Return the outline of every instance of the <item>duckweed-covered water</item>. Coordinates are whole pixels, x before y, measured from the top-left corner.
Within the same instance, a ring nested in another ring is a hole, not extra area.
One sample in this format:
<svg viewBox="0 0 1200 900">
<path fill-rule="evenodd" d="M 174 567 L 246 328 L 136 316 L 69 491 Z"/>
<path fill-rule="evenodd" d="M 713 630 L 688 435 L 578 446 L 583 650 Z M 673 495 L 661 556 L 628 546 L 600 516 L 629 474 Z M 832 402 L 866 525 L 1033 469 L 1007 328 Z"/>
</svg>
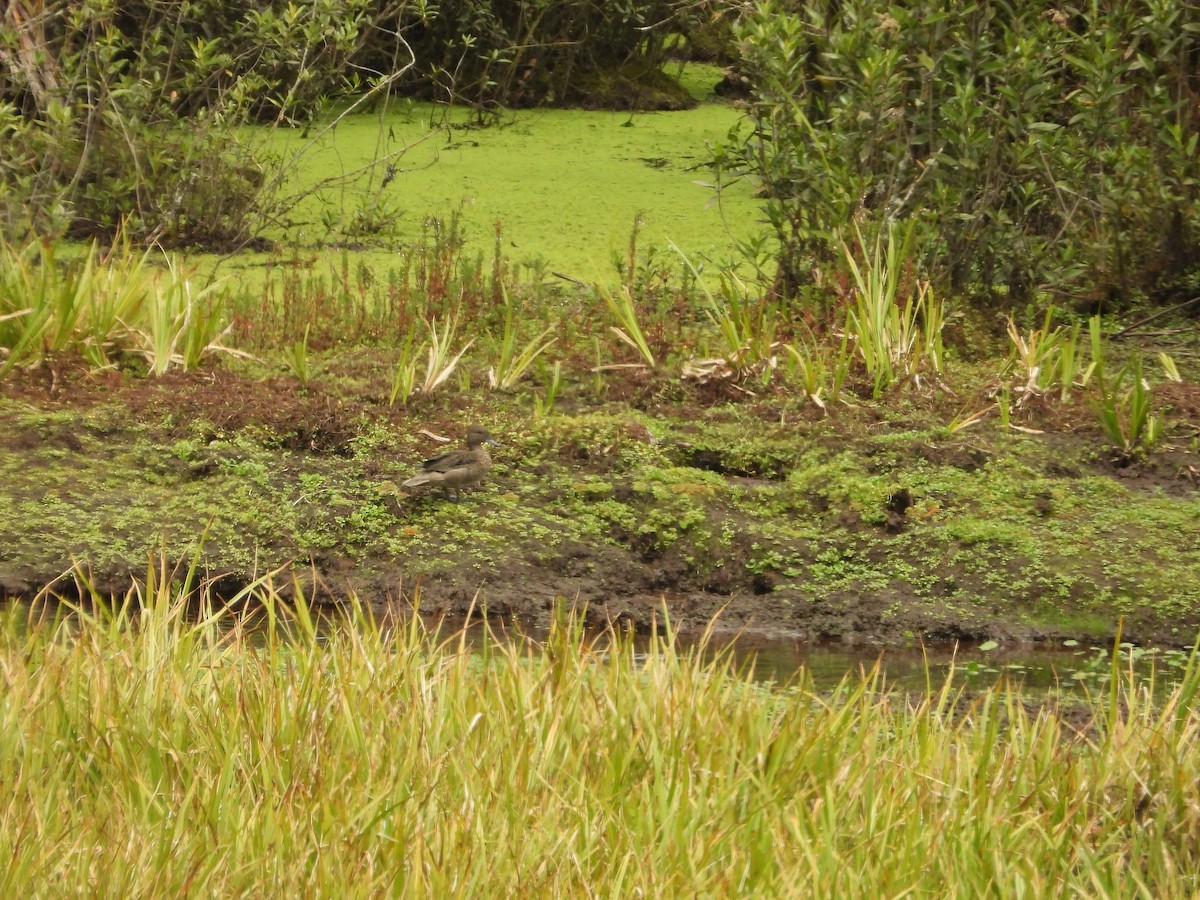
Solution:
<svg viewBox="0 0 1200 900">
<path fill-rule="evenodd" d="M 306 249 L 353 244 L 356 261 L 386 267 L 402 244 L 420 240 L 429 220 L 457 217 L 466 239 L 468 253 L 491 258 L 499 228 L 500 248 L 513 265 L 531 265 L 587 282 L 613 280 L 615 260 L 625 260 L 636 219 L 640 252 L 656 248 L 663 263 L 678 269 L 681 261 L 669 248 L 673 243 L 700 267 L 732 258 L 738 243 L 765 232 L 762 204 L 748 180 L 715 192 L 710 147 L 725 140 L 743 117 L 742 111 L 710 95 L 721 70 L 710 66 L 691 66 L 685 81 L 701 103 L 696 109 L 668 112 L 623 112 L 556 109 L 506 110 L 485 127 L 477 127 L 469 110 L 402 99 L 393 100 L 373 111 L 355 111 L 330 127 L 333 117 L 308 129 L 247 130 L 246 140 L 260 144 L 286 173 L 284 192 L 302 198 L 282 220 L 286 226 L 266 236 Z M 258 255 L 245 252 L 231 266 L 258 264 Z"/>
</svg>

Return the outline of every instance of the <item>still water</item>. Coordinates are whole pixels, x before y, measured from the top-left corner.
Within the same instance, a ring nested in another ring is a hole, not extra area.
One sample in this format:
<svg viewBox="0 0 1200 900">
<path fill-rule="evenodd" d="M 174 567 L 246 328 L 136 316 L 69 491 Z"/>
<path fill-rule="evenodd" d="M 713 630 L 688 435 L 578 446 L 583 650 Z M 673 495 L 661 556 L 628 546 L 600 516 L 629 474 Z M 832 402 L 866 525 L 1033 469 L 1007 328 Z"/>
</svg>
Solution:
<svg viewBox="0 0 1200 900">
<path fill-rule="evenodd" d="M 956 686 L 979 691 L 1006 680 L 1034 698 L 1055 695 L 1078 698 L 1103 690 L 1111 680 L 1114 647 L 1081 643 L 967 644 L 948 643 L 880 645 L 803 640 L 753 633 L 717 632 L 704 641 L 699 633 L 680 633 L 675 640 L 680 652 L 699 652 L 708 659 L 729 652 L 735 668 L 751 673 L 757 681 L 784 684 L 803 674 L 817 691 L 831 690 L 848 677 L 855 680 L 879 666 L 882 686 L 899 691 L 924 691 L 929 687 L 939 689 L 951 678 Z M 437 642 L 463 642 L 476 652 L 489 641 L 513 644 L 538 650 L 549 635 L 545 629 L 510 624 L 506 621 L 422 616 L 425 631 Z M 1121 673 L 1132 671 L 1145 680 L 1153 676 L 1156 693 L 1170 689 L 1180 679 L 1191 655 L 1188 650 L 1142 647 L 1124 643 L 1116 650 Z M 69 622 L 76 616 L 70 606 L 44 600 L 36 604 L 12 597 L 0 599 L 0 611 L 15 612 L 19 607 L 18 619 Z M 252 642 L 266 639 L 264 615 L 260 609 L 256 614 L 227 614 L 218 621 L 221 628 L 243 627 L 242 635 Z M 319 614 L 315 624 L 319 641 L 338 630 L 355 627 L 352 617 L 326 609 Z M 645 634 L 632 635 L 633 652 L 642 659 L 658 650 L 654 638 Z M 584 629 L 583 638 L 603 653 L 611 635 L 601 630 Z"/>
<path fill-rule="evenodd" d="M 923 691 L 928 687 L 941 688 L 949 677 L 959 686 L 974 690 L 988 688 L 1006 679 L 1032 696 L 1052 694 L 1080 697 L 1104 689 L 1111 679 L 1114 647 L 1072 642 L 1001 645 L 940 643 L 911 646 L 887 646 L 782 638 L 750 633 L 719 633 L 711 637 L 702 651 L 710 657 L 726 650 L 732 654 L 735 666 L 751 670 L 757 680 L 784 683 L 804 670 L 816 690 L 830 690 L 848 676 L 855 679 L 878 664 L 886 686 L 901 691 Z M 1135 647 L 1127 643 L 1118 648 L 1120 670 L 1155 679 L 1156 688 L 1170 688 L 1181 676 L 1191 653 L 1185 650 Z M 457 635 L 464 629 L 467 646 L 479 648 L 487 639 L 538 645 L 547 637 L 544 629 L 516 629 L 497 621 L 484 622 L 447 619 L 439 623 L 431 619 L 426 624 L 444 636 Z M 654 653 L 654 642 L 648 635 L 636 635 L 633 640 L 635 654 Z M 700 635 L 680 634 L 676 645 L 685 650 L 697 647 Z M 589 635 L 604 647 L 605 636 L 597 632 Z"/>
</svg>

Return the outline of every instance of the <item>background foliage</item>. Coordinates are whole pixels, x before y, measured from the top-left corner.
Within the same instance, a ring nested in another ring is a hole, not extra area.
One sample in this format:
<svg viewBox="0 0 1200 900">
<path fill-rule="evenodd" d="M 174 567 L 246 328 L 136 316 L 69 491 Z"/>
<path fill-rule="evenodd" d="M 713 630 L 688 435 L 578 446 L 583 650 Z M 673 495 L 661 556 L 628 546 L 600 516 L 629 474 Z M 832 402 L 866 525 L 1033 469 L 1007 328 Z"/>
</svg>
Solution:
<svg viewBox="0 0 1200 900">
<path fill-rule="evenodd" d="M 31 228 L 42 233 L 107 234 L 124 222 L 129 232 L 147 243 L 228 245 L 246 239 L 270 162 L 239 137 L 237 126 L 254 119 L 292 117 L 346 83 L 345 65 L 359 43 L 366 12 L 366 0 L 320 0 L 302 5 L 229 3 L 201 0 L 51 2 L 20 0 L 9 5 L 0 29 L 0 136 L 7 149 L 0 161 L 0 194 L 3 229 L 12 235 Z"/>
<path fill-rule="evenodd" d="M 1200 103 L 1200 5 L 1126 0 L 1110 4 L 906 3 L 883 8 L 876 3 L 762 0 L 739 22 L 740 69 L 752 85 L 751 130 L 732 143 L 723 164 L 762 179 L 772 226 L 782 242 L 777 288 L 794 296 L 825 264 L 840 257 L 841 239 L 852 220 L 921 219 L 924 263 L 956 292 L 1006 296 L 1015 304 L 1042 292 L 1066 293 L 1089 304 L 1144 295 L 1165 296 L 1195 283 L 1200 252 L 1200 167 L 1196 129 Z"/>
<path fill-rule="evenodd" d="M 780 250 L 769 270 L 779 296 L 794 297 L 842 263 L 857 226 L 870 238 L 901 219 L 915 221 L 914 260 L 948 294 L 1003 299 L 1009 306 L 1066 295 L 1081 309 L 1193 293 L 1200 280 L 1200 163 L 1196 128 L 1200 107 L 1200 5 L 1128 0 L 1106 5 L 905 3 L 883 9 L 864 0 L 762 0 L 747 7 L 725 0 L 643 0 L 498 3 L 482 0 L 316 0 L 306 3 L 193 0 L 15 0 L 0 20 L 0 232 L 109 236 L 121 226 L 137 241 L 229 247 L 246 245 L 278 211 L 281 160 L 271 159 L 244 123 L 305 124 L 331 104 L 374 92 L 404 92 L 473 108 L 483 123 L 502 107 L 549 103 L 662 108 L 690 102 L 661 66 L 669 53 L 710 52 L 733 21 L 739 74 L 750 89 L 748 125 L 716 154 L 723 177 L 751 176 L 760 183 Z"/>
<path fill-rule="evenodd" d="M 463 0 L 435 4 L 419 0 L 316 0 L 304 3 L 198 0 L 14 0 L 0 16 L 0 179 L 0 231 L 11 236 L 26 233 L 112 234 L 121 223 L 139 241 L 231 247 L 245 242 L 265 215 L 278 168 L 239 126 L 250 122 L 299 123 L 310 121 L 333 101 L 374 91 L 401 90 L 480 109 L 553 101 L 632 106 L 685 104 L 688 94 L 660 70 L 670 34 L 687 26 L 710 4 L 659 0 L 498 3 Z"/>
<path fill-rule="evenodd" d="M 408 89 L 435 99 L 470 103 L 484 109 L 505 106 L 528 106 L 548 102 L 621 108 L 678 108 L 693 103 L 685 91 L 660 71 L 674 35 L 692 29 L 704 20 L 708 8 L 728 5 L 713 2 L 689 3 L 678 0 L 565 0 L 528 0 L 516 3 L 488 0 L 456 0 L 442 4 L 394 3 L 383 14 L 391 30 L 406 36 L 419 62 L 405 82 Z"/>
</svg>

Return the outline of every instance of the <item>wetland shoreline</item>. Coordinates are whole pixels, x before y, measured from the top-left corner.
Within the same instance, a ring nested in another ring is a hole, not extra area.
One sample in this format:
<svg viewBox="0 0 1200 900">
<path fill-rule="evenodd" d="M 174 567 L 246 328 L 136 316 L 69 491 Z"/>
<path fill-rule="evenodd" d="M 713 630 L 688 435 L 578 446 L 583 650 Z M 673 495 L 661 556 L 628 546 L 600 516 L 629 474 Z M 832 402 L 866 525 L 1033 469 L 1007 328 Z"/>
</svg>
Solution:
<svg viewBox="0 0 1200 900">
<path fill-rule="evenodd" d="M 909 395 L 903 415 L 850 404 L 827 417 L 776 398 L 744 398 L 716 404 L 692 390 L 638 375 L 597 402 L 575 385 L 553 415 L 532 420 L 520 396 L 446 394 L 402 411 L 379 395 L 387 354 L 327 355 L 319 378 L 304 391 L 288 378 L 256 377 L 229 367 L 149 379 L 63 367 L 15 372 L 0 385 L 0 406 L 9 425 L 0 439 L 0 504 L 12 511 L 0 525 L 0 588 L 13 595 L 34 593 L 82 560 L 99 591 L 123 593 L 155 554 L 186 561 L 199 550 L 203 572 L 231 591 L 278 567 L 283 592 L 292 578 L 315 600 L 333 602 L 352 593 L 370 604 L 418 605 L 423 612 L 465 615 L 471 608 L 545 627 L 560 599 L 587 609 L 589 624 L 615 623 L 645 629 L 666 608 L 680 630 L 701 628 L 719 613 L 721 627 L 779 637 L 911 645 L 921 640 L 1110 641 L 1120 620 L 1131 641 L 1190 647 L 1200 626 L 1200 523 L 1194 452 L 1161 451 L 1140 464 L 1117 466 L 1095 451 L 1095 436 L 1071 430 L 1034 435 L 983 428 L 953 435 L 935 423 L 948 417 L 937 395 Z M 436 446 L 422 431 L 458 440 L 462 421 L 483 420 L 504 443 L 487 481 L 457 504 L 397 487 Z"/>
</svg>

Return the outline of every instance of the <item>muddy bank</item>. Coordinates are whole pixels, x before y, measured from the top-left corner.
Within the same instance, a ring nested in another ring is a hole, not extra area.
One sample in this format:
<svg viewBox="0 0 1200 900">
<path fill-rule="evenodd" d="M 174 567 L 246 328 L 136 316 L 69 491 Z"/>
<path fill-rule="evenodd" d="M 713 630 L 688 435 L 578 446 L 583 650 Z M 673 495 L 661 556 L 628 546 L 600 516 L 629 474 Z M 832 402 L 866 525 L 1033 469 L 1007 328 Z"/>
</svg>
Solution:
<svg viewBox="0 0 1200 900">
<path fill-rule="evenodd" d="M 885 410 L 862 403 L 823 413 L 780 397 L 720 396 L 648 377 L 607 384 L 601 397 L 579 384 L 564 391 L 553 414 L 534 419 L 529 396 L 468 391 L 432 396 L 406 410 L 386 405 L 388 360 L 360 351 L 324 360 L 323 377 L 304 390 L 292 379 L 218 369 L 150 381 L 115 372 L 97 376 L 64 366 L 17 374 L 0 385 L 0 591 L 32 593 L 79 562 L 100 591 L 123 591 L 156 554 L 183 560 L 195 554 L 228 591 L 276 568 L 313 595 L 332 602 L 351 591 L 372 602 L 464 614 L 472 607 L 544 625 L 559 598 L 588 607 L 589 619 L 645 627 L 666 608 L 678 627 L 699 626 L 718 613 L 726 627 L 776 635 L 889 643 L 928 639 L 1108 639 L 1121 618 L 1132 640 L 1190 645 L 1200 627 L 1200 459 L 1194 449 L 1200 418 L 1195 389 L 1170 384 L 1173 438 L 1148 459 L 1120 465 L 1106 451 L 1086 411 L 1060 410 L 1023 426 L 1043 433 L 1004 431 L 993 420 L 953 434 L 946 428 L 962 401 L 912 393 Z M 457 439 L 470 420 L 482 421 L 504 442 L 489 478 L 457 504 L 398 487 L 421 460 L 442 448 L 428 433 Z"/>
</svg>

